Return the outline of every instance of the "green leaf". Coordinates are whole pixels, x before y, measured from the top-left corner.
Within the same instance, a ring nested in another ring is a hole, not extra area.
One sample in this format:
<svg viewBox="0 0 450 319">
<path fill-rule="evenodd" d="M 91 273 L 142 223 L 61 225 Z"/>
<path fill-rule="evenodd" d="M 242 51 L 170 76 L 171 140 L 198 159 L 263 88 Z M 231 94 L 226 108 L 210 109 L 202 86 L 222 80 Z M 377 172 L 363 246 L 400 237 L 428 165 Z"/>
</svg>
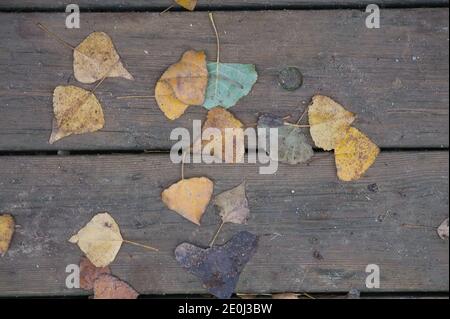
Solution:
<svg viewBox="0 0 450 319">
<path fill-rule="evenodd" d="M 249 94 L 258 77 L 255 66 L 251 64 L 238 64 L 209 62 L 207 65 L 209 76 L 209 78 L 205 101 L 203 105 L 206 109 L 211 109 L 218 106 L 229 108 L 235 105 L 240 99 Z"/>
</svg>

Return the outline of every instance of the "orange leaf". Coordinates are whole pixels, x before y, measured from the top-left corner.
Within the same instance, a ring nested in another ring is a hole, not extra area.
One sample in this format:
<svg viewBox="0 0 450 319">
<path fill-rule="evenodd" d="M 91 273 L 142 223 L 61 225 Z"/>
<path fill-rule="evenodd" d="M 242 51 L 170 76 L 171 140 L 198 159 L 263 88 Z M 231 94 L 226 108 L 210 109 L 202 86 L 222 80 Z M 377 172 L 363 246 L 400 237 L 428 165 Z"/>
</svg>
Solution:
<svg viewBox="0 0 450 319">
<path fill-rule="evenodd" d="M 184 179 L 173 185 L 167 189 L 162 193 L 162 200 L 169 208 L 195 224 L 200 225 L 200 221 L 211 199 L 214 186 L 213 182 L 207 178 L 203 177 L 200 178 Z"/>
<path fill-rule="evenodd" d="M 187 51 L 183 56 L 179 62 L 169 67 L 157 83 L 155 90 L 155 97 L 160 108 L 169 120 L 174 120 L 180 117 L 190 105 L 199 105 L 203 104 L 205 97 L 206 89 L 208 81 L 208 73 L 206 65 L 206 56 L 204 52 L 200 51 Z"/>
</svg>

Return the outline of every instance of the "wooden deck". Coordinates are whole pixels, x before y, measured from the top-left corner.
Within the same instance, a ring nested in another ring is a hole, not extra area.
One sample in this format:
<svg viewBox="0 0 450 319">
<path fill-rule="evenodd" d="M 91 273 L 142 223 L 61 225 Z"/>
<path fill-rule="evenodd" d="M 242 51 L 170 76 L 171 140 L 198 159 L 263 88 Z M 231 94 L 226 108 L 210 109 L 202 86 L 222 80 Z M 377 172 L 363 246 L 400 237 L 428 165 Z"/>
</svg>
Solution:
<svg viewBox="0 0 450 319">
<path fill-rule="evenodd" d="M 173 257 L 175 246 L 185 241 L 204 246 L 216 231 L 219 221 L 213 207 L 209 207 L 200 228 L 169 211 L 160 200 L 161 191 L 180 178 L 180 166 L 170 163 L 168 152 L 173 143 L 168 139 L 174 127 L 191 128 L 193 119 L 205 119 L 206 109 L 193 107 L 179 120 L 169 123 L 152 99 L 122 100 L 116 97 L 132 95 L 152 95 L 155 84 L 164 70 L 190 48 L 206 50 L 209 60 L 215 60 L 215 38 L 205 10 L 213 9 L 221 33 L 222 61 L 256 64 L 260 77 L 251 94 L 231 110 L 243 123 L 256 123 L 257 113 L 270 112 L 295 118 L 302 114 L 314 93 L 330 95 L 359 116 L 355 123 L 383 149 L 380 157 L 363 179 L 353 183 L 342 183 L 337 178 L 332 154 L 319 152 L 309 165 L 290 166 L 281 164 L 277 175 L 260 176 L 256 165 L 186 165 L 186 176 L 207 176 L 214 180 L 216 194 L 228 189 L 247 179 L 252 216 L 247 226 L 226 226 L 218 241 L 223 244 L 236 230 L 247 230 L 262 236 L 258 252 L 244 270 L 237 293 L 263 294 L 282 292 L 345 293 L 354 288 L 371 293 L 416 294 L 447 294 L 449 290 L 449 244 L 438 237 L 436 229 L 449 213 L 449 1 L 383 0 L 381 30 L 365 28 L 366 13 L 358 8 L 373 1 L 343 0 L 252 0 L 200 1 L 199 12 L 172 11 L 160 17 L 158 10 L 167 7 L 170 1 L 78 1 L 81 7 L 95 11 L 81 14 L 81 30 L 64 29 L 63 1 L 1 0 L 0 9 L 0 212 L 14 214 L 18 225 L 10 250 L 0 261 L 0 296 L 31 296 L 84 295 L 83 291 L 65 288 L 65 266 L 79 261 L 82 252 L 66 240 L 98 212 L 109 211 L 120 225 L 125 238 L 157 246 L 162 251 L 156 254 L 124 245 L 112 266 L 113 272 L 147 295 L 177 294 L 205 294 L 198 280 L 181 269 Z M 106 127 L 97 133 L 69 137 L 52 145 L 48 144 L 52 120 L 52 93 L 55 86 L 67 83 L 82 86 L 73 77 L 71 52 L 35 27 L 39 21 L 75 46 L 92 31 L 105 31 L 112 37 L 126 67 L 135 77 L 135 81 L 107 79 L 96 92 L 104 107 Z M 298 66 L 305 77 L 304 87 L 295 92 L 284 91 L 277 83 L 278 72 L 286 66 Z M 378 264 L 381 269 L 381 289 L 369 290 L 365 286 L 367 264 Z"/>
</svg>

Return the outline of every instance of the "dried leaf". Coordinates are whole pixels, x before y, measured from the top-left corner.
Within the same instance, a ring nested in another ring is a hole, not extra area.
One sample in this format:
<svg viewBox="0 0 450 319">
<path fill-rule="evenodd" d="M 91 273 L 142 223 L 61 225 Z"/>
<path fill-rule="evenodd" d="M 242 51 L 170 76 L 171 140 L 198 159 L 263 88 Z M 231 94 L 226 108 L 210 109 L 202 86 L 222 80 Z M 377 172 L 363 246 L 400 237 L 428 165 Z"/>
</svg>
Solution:
<svg viewBox="0 0 450 319">
<path fill-rule="evenodd" d="M 100 103 L 93 93 L 78 87 L 72 86 L 59 86 L 55 88 L 53 95 L 53 109 L 55 117 L 52 133 L 49 142 L 51 144 L 63 138 L 73 134 L 80 134 L 97 131 L 103 128 L 105 122 L 102 107 Z"/>
<path fill-rule="evenodd" d="M 83 256 L 80 261 L 80 288 L 86 290 L 92 290 L 94 287 L 94 283 L 99 276 L 103 274 L 110 274 L 111 272 L 110 267 L 105 267 L 99 268 L 92 264 L 87 257 Z"/>
<path fill-rule="evenodd" d="M 112 275 L 108 274 L 102 274 L 95 280 L 94 287 L 94 299 L 138 299 L 139 293 L 135 290 L 127 283 Z"/>
<path fill-rule="evenodd" d="M 224 223 L 246 224 L 250 214 L 250 211 L 248 207 L 248 201 L 246 195 L 246 182 L 244 182 L 237 187 L 230 190 L 220 194 L 215 198 L 215 204 L 220 210 L 220 215 Z"/>
<path fill-rule="evenodd" d="M 77 244 L 84 253 L 85 253 L 87 258 L 97 267 L 106 267 L 114 260 L 121 247 L 123 240 L 118 224 L 115 221 L 108 213 L 100 213 L 93 217 L 91 221 L 75 235 L 68 240 L 72 243 Z"/>
<path fill-rule="evenodd" d="M 74 75 L 78 82 L 90 84 L 102 79 L 105 77 L 122 77 L 133 81 L 133 76 L 125 69 L 110 37 L 105 32 L 93 32 L 76 47 L 74 51 Z"/>
<path fill-rule="evenodd" d="M 199 225 L 202 217 L 211 199 L 214 186 L 213 182 L 206 177 L 197 178 L 184 179 L 166 189 L 162 194 L 162 201 L 166 204 L 168 208 L 174 211 L 195 224 Z"/>
<path fill-rule="evenodd" d="M 160 108 L 168 119 L 174 120 L 180 117 L 190 105 L 202 105 L 204 101 L 206 88 L 208 81 L 208 72 L 206 66 L 206 54 L 202 51 L 187 51 L 182 57 L 180 61 L 167 69 L 158 82 L 155 89 L 155 97 Z"/>
<path fill-rule="evenodd" d="M 236 118 L 233 114 L 221 107 L 217 107 L 209 111 L 205 122 L 202 129 L 203 134 L 208 129 L 218 129 L 221 134 L 221 139 L 211 137 L 209 140 L 202 141 L 202 152 L 209 153 L 204 149 L 212 150 L 211 155 L 216 156 L 227 163 L 238 163 L 243 161 L 245 155 L 244 132 L 244 126 L 242 122 Z M 233 154 L 229 154 L 228 159 L 226 156 L 226 129 L 234 129 L 234 136 L 232 150 L 233 148 Z M 214 150 L 220 150 L 221 149 L 223 154 L 215 154 Z M 199 144 L 199 141 L 195 142 Z"/>
<path fill-rule="evenodd" d="M 439 227 L 437 231 L 440 238 L 444 240 L 449 239 L 449 219 L 447 218 Z"/>
<path fill-rule="evenodd" d="M 197 0 L 175 0 L 175 2 L 184 8 L 190 11 L 193 11 L 195 9 L 197 2 Z"/>
<path fill-rule="evenodd" d="M 220 106 L 225 108 L 229 108 L 233 106 L 242 98 L 248 95 L 258 78 L 255 65 L 247 64 L 241 64 L 223 63 L 211 62 L 207 64 L 209 76 L 208 87 L 207 86 L 206 97 L 203 106 L 208 109 Z"/>
<path fill-rule="evenodd" d="M 275 160 L 293 165 L 307 162 L 315 155 L 312 147 L 308 142 L 301 128 L 285 125 L 284 121 L 281 117 L 270 114 L 264 114 L 258 118 L 258 128 L 266 128 L 266 146 L 265 150 L 269 153 L 272 159 Z M 278 128 L 278 158 L 276 158 L 276 154 L 271 153 L 268 141 L 270 140 L 270 128 Z"/>
<path fill-rule="evenodd" d="M 330 98 L 325 96 L 318 95 L 313 97 L 312 103 L 309 107 L 309 123 L 311 127 L 310 129 L 311 135 L 316 145 L 316 146 L 328 151 L 335 149 L 337 144 L 343 139 L 347 130 L 356 118 L 354 114 L 346 110 L 339 104 Z"/>
<path fill-rule="evenodd" d="M 200 278 L 205 288 L 216 297 L 225 299 L 230 298 L 234 291 L 238 282 L 241 273 L 245 266 L 252 257 L 256 251 L 258 241 L 258 237 L 250 233 L 244 231 L 237 234 L 228 242 L 223 246 L 217 246 L 207 249 L 203 249 L 187 243 L 183 243 L 176 248 L 175 253 L 176 260 L 187 270 L 194 275 Z"/>
<path fill-rule="evenodd" d="M 13 216 L 8 214 L 2 214 L 4 215 L 0 215 L 0 255 L 4 255 L 8 250 L 10 245 L 15 228 L 15 222 Z"/>
<path fill-rule="evenodd" d="M 366 171 L 372 166 L 380 152 L 380 150 L 377 145 L 373 143 L 370 139 L 356 128 L 351 127 L 348 128 L 344 137 L 337 145 L 335 151 L 335 159 L 339 178 L 343 181 L 353 181 L 361 178 Z"/>
</svg>

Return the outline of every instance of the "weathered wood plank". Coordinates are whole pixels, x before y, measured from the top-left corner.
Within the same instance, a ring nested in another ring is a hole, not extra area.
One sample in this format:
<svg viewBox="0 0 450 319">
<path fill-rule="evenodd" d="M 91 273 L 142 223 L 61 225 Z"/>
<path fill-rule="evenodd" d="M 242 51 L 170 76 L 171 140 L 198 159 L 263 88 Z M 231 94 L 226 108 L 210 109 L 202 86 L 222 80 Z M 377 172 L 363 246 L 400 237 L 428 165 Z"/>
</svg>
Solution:
<svg viewBox="0 0 450 319">
<path fill-rule="evenodd" d="M 327 6 L 332 7 L 345 7 L 350 6 L 355 7 L 362 7 L 372 3 L 372 0 L 225 0 L 198 0 L 197 9 L 225 9 L 229 8 L 233 9 L 240 8 L 310 8 Z M 98 10 L 107 9 L 111 9 L 118 10 L 130 8 L 135 9 L 164 9 L 172 4 L 172 0 L 135 0 L 131 1 L 119 0 L 79 0 L 76 2 L 80 7 L 80 9 L 94 9 Z M 64 10 L 67 4 L 74 2 L 58 0 L 23 0 L 19 1 L 13 0 L 2 0 L 0 3 L 0 9 L 55 9 Z M 381 6 L 420 6 L 443 5 L 448 4 L 448 0 L 378 0 L 376 3 Z"/>
<path fill-rule="evenodd" d="M 337 180 L 332 157 L 322 153 L 308 166 L 282 166 L 275 176 L 259 175 L 255 165 L 221 166 L 187 165 L 186 176 L 207 176 L 215 180 L 215 194 L 235 186 L 245 178 L 248 182 L 248 196 L 252 214 L 248 226 L 226 226 L 219 239 L 220 245 L 236 232 L 245 229 L 262 236 L 257 254 L 244 271 L 237 291 L 243 293 L 259 293 L 297 291 L 320 292 L 344 292 L 354 288 L 369 292 L 365 287 L 365 269 L 368 264 L 377 263 L 381 268 L 381 292 L 449 291 L 449 242 L 440 240 L 435 229 L 448 215 L 448 152 L 383 152 L 375 165 L 362 180 L 354 183 L 342 183 Z M 77 247 L 67 242 L 68 238 L 81 227 L 97 212 L 109 211 L 120 224 L 124 237 L 159 247 L 161 253 L 151 253 L 125 244 L 112 266 L 114 273 L 125 279 L 144 294 L 164 294 L 205 293 L 198 281 L 179 267 L 172 255 L 177 244 L 186 241 L 201 245 L 207 244 L 217 228 L 219 220 L 211 206 L 205 214 L 202 227 L 197 227 L 165 208 L 160 199 L 160 191 L 180 178 L 180 166 L 171 164 L 166 155 L 120 156 L 68 156 L 0 157 L 0 211 L 15 214 L 18 226 L 9 254 L 0 259 L 0 295 L 39 295 L 80 294 L 80 291 L 65 289 L 65 265 L 78 262 L 81 253 Z M 315 250 L 321 254 L 322 260 L 313 257 Z"/>
<path fill-rule="evenodd" d="M 161 16 L 155 13 L 84 13 L 81 30 L 68 30 L 64 28 L 65 15 L 61 13 L 33 14 L 0 14 L 0 62 L 2 73 L 0 80 L 0 150 L 122 150 L 169 149 L 172 144 L 169 140 L 170 130 L 176 127 L 191 127 L 193 119 L 203 119 L 206 112 L 203 108 L 194 107 L 178 121 L 170 122 L 164 117 L 153 99 L 141 100 L 117 100 L 118 95 L 152 95 L 155 83 L 166 67 L 177 61 L 184 51 L 191 48 L 205 49 L 210 60 L 215 60 L 215 38 L 206 13 L 201 12 L 192 14 L 172 13 Z M 256 63 L 260 78 L 251 94 L 231 110 L 246 123 L 255 123 L 257 112 L 271 112 L 299 117 L 314 94 L 320 93 L 332 96 L 358 115 L 357 126 L 361 128 L 381 147 L 448 147 L 449 133 L 449 82 L 448 9 L 383 10 L 381 30 L 365 28 L 365 13 L 353 10 L 318 11 L 223 12 L 215 14 L 222 41 L 222 61 Z M 47 142 L 51 131 L 52 113 L 51 93 L 57 85 L 69 83 L 79 85 L 73 78 L 71 52 L 36 27 L 36 22 L 42 22 L 72 44 L 77 44 L 92 31 L 107 31 L 112 37 L 127 67 L 136 78 L 134 82 L 108 78 L 96 92 L 104 106 L 107 125 L 102 132 L 68 138 L 51 146 Z M 306 77 L 303 89 L 293 93 L 284 91 L 277 85 L 277 74 L 283 67 L 297 65 Z"/>
</svg>

